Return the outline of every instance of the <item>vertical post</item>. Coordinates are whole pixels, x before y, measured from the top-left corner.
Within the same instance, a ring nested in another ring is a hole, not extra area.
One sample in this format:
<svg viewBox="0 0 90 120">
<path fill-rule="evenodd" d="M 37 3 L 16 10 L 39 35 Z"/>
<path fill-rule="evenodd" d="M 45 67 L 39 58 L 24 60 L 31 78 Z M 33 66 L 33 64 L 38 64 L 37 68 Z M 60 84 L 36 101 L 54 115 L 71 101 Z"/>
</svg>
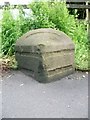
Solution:
<svg viewBox="0 0 90 120">
<path fill-rule="evenodd" d="M 86 9 L 86 15 L 87 27 L 88 38 L 90 42 L 90 9 Z M 86 4 L 87 6 L 89 3 L 89 1 L 87 1 Z"/>
</svg>

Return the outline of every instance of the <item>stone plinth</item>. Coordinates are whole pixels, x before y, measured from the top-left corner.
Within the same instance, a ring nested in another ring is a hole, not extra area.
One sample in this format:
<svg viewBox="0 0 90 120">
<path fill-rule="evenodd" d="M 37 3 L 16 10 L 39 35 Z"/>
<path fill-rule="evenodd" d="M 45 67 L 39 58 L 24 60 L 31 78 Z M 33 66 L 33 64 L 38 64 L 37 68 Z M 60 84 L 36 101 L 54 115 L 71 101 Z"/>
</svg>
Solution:
<svg viewBox="0 0 90 120">
<path fill-rule="evenodd" d="M 30 31 L 22 36 L 22 37 L 18 39 L 15 46 L 15 53 L 16 59 L 18 63 L 19 68 L 22 69 L 26 70 L 28 73 L 30 75 L 36 79 L 37 80 L 41 82 L 50 82 L 50 81 L 59 79 L 74 72 L 74 50 L 75 48 L 73 43 L 71 39 L 64 33 L 60 31 L 54 29 L 48 28 L 44 28 L 46 29 L 38 29 Z"/>
</svg>

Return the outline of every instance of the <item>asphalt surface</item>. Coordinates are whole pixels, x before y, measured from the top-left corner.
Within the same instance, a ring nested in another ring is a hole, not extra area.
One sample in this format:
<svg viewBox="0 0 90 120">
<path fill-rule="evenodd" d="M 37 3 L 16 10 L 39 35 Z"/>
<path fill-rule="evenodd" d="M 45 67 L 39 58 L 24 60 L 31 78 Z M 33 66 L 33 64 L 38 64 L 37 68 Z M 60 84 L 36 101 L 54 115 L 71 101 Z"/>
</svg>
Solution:
<svg viewBox="0 0 90 120">
<path fill-rule="evenodd" d="M 2 79 L 0 75 L 0 120 L 1 120 L 2 116 L 2 87 L 1 83 Z"/>
<path fill-rule="evenodd" d="M 40 83 L 30 77 L 25 75 L 25 74 L 20 71 L 11 71 L 3 77 L 2 81 L 2 117 L 5 118 L 88 118 L 88 73 L 86 72 L 75 72 L 74 74 L 70 75 L 69 76 L 57 81 L 45 84 L 44 83 Z"/>
</svg>

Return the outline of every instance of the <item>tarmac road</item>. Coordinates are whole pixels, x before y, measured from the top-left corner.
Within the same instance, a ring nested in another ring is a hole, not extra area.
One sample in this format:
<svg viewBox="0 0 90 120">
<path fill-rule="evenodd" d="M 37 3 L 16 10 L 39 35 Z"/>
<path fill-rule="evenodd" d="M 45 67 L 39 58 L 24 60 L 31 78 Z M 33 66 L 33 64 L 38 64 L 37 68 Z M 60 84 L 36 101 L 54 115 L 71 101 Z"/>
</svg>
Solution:
<svg viewBox="0 0 90 120">
<path fill-rule="evenodd" d="M 86 72 L 75 72 L 74 74 L 70 75 L 69 76 L 57 81 L 45 84 L 44 83 L 40 83 L 36 81 L 30 77 L 19 71 L 11 71 L 3 77 L 2 82 L 2 103 L 3 101 L 2 108 L 2 117 L 5 118 L 88 118 L 88 73 Z"/>
<path fill-rule="evenodd" d="M 2 85 L 1 83 L 2 79 L 0 75 L 0 77 L 0 120 L 1 120 L 2 116 Z"/>
</svg>

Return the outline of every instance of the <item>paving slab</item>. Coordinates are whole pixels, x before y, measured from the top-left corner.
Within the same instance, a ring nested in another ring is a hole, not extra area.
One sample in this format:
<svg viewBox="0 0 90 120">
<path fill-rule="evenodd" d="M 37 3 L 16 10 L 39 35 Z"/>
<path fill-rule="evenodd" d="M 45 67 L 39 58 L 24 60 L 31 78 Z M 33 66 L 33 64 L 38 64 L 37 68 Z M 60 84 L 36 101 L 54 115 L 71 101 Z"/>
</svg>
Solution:
<svg viewBox="0 0 90 120">
<path fill-rule="evenodd" d="M 2 117 L 5 118 L 88 118 L 88 73 L 86 72 L 79 72 L 77 71 L 73 74 L 60 80 L 54 82 L 43 84 L 45 83 L 40 83 L 35 80 L 29 76 L 27 76 L 23 73 L 20 71 L 11 71 L 3 77 L 2 86 L 2 103 L 3 101 L 2 108 Z"/>
</svg>

